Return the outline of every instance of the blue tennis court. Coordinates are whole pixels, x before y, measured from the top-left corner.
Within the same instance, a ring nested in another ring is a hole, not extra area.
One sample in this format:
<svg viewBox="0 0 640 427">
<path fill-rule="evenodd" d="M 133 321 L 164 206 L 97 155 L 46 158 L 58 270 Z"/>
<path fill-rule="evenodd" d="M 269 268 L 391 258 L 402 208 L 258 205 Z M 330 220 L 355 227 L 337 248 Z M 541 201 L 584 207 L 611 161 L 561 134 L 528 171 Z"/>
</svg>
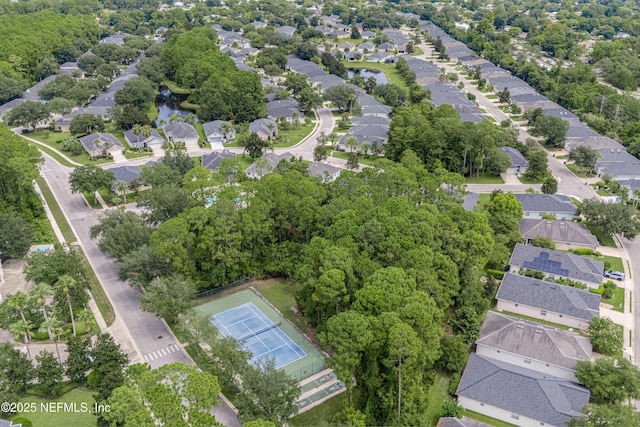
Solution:
<svg viewBox="0 0 640 427">
<path fill-rule="evenodd" d="M 232 337 L 239 341 L 244 342 L 245 348 L 253 354 L 252 363 L 259 359 L 263 360 L 274 359 L 276 368 L 283 367 L 306 356 L 305 352 L 297 345 L 275 324 L 259 309 L 251 301 L 212 316 L 212 321 L 225 337 Z"/>
</svg>

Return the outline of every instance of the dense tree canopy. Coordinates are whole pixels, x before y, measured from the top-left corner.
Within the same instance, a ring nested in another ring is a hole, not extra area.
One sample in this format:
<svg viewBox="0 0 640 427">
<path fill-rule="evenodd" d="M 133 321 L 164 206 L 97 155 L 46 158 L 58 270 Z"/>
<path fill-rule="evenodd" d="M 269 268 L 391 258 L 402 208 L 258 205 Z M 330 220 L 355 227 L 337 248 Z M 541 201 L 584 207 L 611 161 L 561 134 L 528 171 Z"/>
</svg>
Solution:
<svg viewBox="0 0 640 427">
<path fill-rule="evenodd" d="M 204 121 L 216 119 L 231 120 L 238 122 L 248 122 L 266 115 L 266 108 L 260 78 L 255 72 L 239 70 L 228 56 L 220 53 L 215 31 L 207 27 L 201 27 L 173 37 L 168 40 L 161 56 L 165 64 L 167 77 L 183 87 L 193 89 L 189 99 L 192 103 L 199 105 L 198 116 Z"/>
</svg>

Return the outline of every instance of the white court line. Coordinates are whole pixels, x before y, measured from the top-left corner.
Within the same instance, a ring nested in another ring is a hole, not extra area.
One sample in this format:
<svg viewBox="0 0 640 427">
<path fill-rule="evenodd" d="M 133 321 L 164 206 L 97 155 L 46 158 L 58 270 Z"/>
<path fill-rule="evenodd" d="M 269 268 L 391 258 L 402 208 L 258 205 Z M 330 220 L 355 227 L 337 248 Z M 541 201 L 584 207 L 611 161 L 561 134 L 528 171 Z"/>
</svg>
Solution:
<svg viewBox="0 0 640 427">
<path fill-rule="evenodd" d="M 154 350 L 153 355 L 157 358 L 161 357 L 157 355 L 155 351 Z"/>
<path fill-rule="evenodd" d="M 149 361 L 146 355 L 144 357 L 145 361 L 149 362 L 147 361 Z"/>
<path fill-rule="evenodd" d="M 285 347 L 285 345 L 280 345 L 282 346 L 276 347 L 260 354 L 253 357 L 258 358 L 259 358 L 271 352 L 279 349 L 283 347 Z"/>
<path fill-rule="evenodd" d="M 164 352 L 166 351 L 163 349 L 162 349 L 158 351 L 160 352 L 158 353 L 162 352 L 162 355 L 165 356 L 168 354 Z"/>
</svg>

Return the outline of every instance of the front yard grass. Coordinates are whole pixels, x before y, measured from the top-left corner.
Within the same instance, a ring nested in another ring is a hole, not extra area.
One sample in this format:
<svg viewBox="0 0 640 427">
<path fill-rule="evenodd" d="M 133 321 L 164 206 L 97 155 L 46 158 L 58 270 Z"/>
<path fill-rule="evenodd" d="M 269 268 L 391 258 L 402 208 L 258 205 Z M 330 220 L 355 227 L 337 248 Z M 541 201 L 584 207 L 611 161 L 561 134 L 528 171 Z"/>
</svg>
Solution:
<svg viewBox="0 0 640 427">
<path fill-rule="evenodd" d="M 538 184 L 542 183 L 541 181 L 534 179 L 527 178 L 523 176 L 518 178 L 522 184 Z"/>
<path fill-rule="evenodd" d="M 585 225 L 590 232 L 595 235 L 599 243 L 603 246 L 617 248 L 617 246 L 612 236 L 603 233 L 602 228 L 595 226 L 588 222 L 584 222 Z"/>
<path fill-rule="evenodd" d="M 483 422 L 483 423 L 497 427 L 516 427 L 516 425 L 505 422 L 482 414 L 467 410 L 465 410 L 464 416 L 477 421 Z"/>
<path fill-rule="evenodd" d="M 297 129 L 292 126 L 290 130 L 279 130 L 278 133 L 279 138 L 276 141 L 274 145 L 275 148 L 285 148 L 294 146 L 299 143 L 310 134 L 313 130 L 315 125 L 313 123 L 308 126 L 304 124 L 298 125 Z"/>
<path fill-rule="evenodd" d="M 465 182 L 468 184 L 504 184 L 504 180 L 499 176 L 488 174 L 480 174 L 480 176 L 475 176 L 465 177 Z"/>
<path fill-rule="evenodd" d="M 69 152 L 62 152 L 60 146 L 62 141 L 70 137 L 72 135 L 67 132 L 52 132 L 39 130 L 27 136 L 29 137 L 43 143 L 55 151 L 63 154 L 71 160 L 84 165 L 92 165 L 113 162 L 112 160 L 107 159 L 91 160 L 90 156 L 84 151 L 78 155 L 74 155 Z"/>
<path fill-rule="evenodd" d="M 370 155 L 360 155 L 358 162 L 365 165 L 374 166 L 376 161 L 381 158 L 376 156 Z M 348 160 L 349 152 L 336 151 L 332 151 L 331 156 L 339 159 Z"/>
<path fill-rule="evenodd" d="M 616 287 L 612 298 L 608 299 L 602 298 L 601 302 L 606 304 L 610 304 L 613 310 L 624 313 L 624 308 L 625 292 L 624 288 Z"/>
<path fill-rule="evenodd" d="M 581 172 L 580 173 L 579 167 L 572 163 L 568 163 L 567 165 L 566 163 L 566 167 L 578 177 L 581 178 L 585 178 L 589 177 L 589 176 Z"/>
</svg>

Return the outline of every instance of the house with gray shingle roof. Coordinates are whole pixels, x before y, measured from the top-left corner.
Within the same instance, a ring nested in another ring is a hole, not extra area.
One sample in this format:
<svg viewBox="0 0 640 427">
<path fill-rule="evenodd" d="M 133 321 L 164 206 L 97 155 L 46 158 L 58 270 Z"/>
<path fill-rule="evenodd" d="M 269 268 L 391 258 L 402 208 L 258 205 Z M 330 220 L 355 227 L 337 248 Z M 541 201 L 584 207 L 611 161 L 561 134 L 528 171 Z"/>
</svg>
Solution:
<svg viewBox="0 0 640 427">
<path fill-rule="evenodd" d="M 282 161 L 288 161 L 296 156 L 288 152 L 284 153 L 279 155 L 274 153 L 270 153 L 264 154 L 261 158 L 266 161 L 264 167 L 261 167 L 259 163 L 255 162 L 248 167 L 245 171 L 245 173 L 249 178 L 254 179 L 260 179 L 264 176 L 272 172 L 278 165 Z"/>
<path fill-rule="evenodd" d="M 510 273 L 506 273 L 496 296 L 497 303 L 496 310 L 505 311 L 585 330 L 593 318 L 599 316 L 600 295 L 592 293 L 586 290 Z"/>
<path fill-rule="evenodd" d="M 323 182 L 327 183 L 333 181 L 339 177 L 342 169 L 323 162 L 313 162 L 309 164 L 307 171 L 308 170 L 309 175 L 321 178 Z"/>
<path fill-rule="evenodd" d="M 110 168 L 105 170 L 113 172 L 114 176 L 113 183 L 114 187 L 117 182 L 121 181 L 128 185 L 133 181 L 138 180 L 140 176 L 141 170 L 140 166 L 120 166 L 118 167 Z"/>
<path fill-rule="evenodd" d="M 235 139 L 236 133 L 230 122 L 219 120 L 214 120 L 203 124 L 203 129 L 207 140 L 210 144 L 214 144 L 219 145 L 228 143 Z M 223 128 L 223 124 L 227 124 L 226 128 L 227 132 Z"/>
<path fill-rule="evenodd" d="M 362 53 L 371 53 L 375 52 L 375 46 L 373 43 L 369 42 L 363 42 L 357 46 L 357 51 L 361 52 Z"/>
<path fill-rule="evenodd" d="M 291 26 L 286 25 L 280 27 L 275 30 L 278 34 L 287 39 L 293 37 L 294 34 L 296 30 L 296 28 Z"/>
<path fill-rule="evenodd" d="M 364 40 L 373 39 L 376 37 L 376 33 L 373 32 L 368 30 L 364 30 L 366 31 L 361 31 L 361 36 Z"/>
<path fill-rule="evenodd" d="M 573 220 L 578 214 L 577 208 L 568 196 L 560 195 L 536 194 L 515 194 L 516 199 L 520 202 L 523 208 L 525 218 L 536 219 L 542 219 L 543 214 L 547 214 L 554 215 L 557 219 L 566 220 Z"/>
<path fill-rule="evenodd" d="M 123 145 L 114 135 L 107 133 L 95 133 L 79 138 L 80 143 L 90 156 L 95 157 L 110 154 L 122 154 L 124 149 Z"/>
<path fill-rule="evenodd" d="M 394 52 L 397 46 L 393 43 L 389 42 L 384 42 L 386 43 L 382 43 L 378 46 L 378 50 L 382 52 Z"/>
<path fill-rule="evenodd" d="M 549 279 L 567 279 L 584 283 L 589 288 L 598 288 L 602 282 L 602 277 L 604 270 L 604 262 L 566 252 L 517 243 L 509 261 L 510 271 L 516 273 L 521 269 L 539 271 L 544 272 Z"/>
<path fill-rule="evenodd" d="M 388 53 L 384 52 L 377 52 L 367 56 L 365 60 L 369 62 L 374 62 L 381 63 L 385 62 L 388 59 L 392 57 L 392 55 Z"/>
<path fill-rule="evenodd" d="M 204 167 L 212 171 L 215 171 L 224 159 L 236 159 L 237 155 L 226 149 L 222 151 L 214 151 L 207 153 L 203 154 L 201 160 L 203 167 Z"/>
<path fill-rule="evenodd" d="M 476 354 L 537 371 L 541 373 L 576 382 L 575 369 L 577 362 L 581 360 L 590 360 L 592 352 L 591 340 L 576 333 L 495 312 L 488 311 L 476 342 Z"/>
<path fill-rule="evenodd" d="M 267 116 L 271 119 L 275 120 L 284 119 L 289 122 L 293 122 L 295 116 L 299 120 L 304 120 L 304 115 L 300 109 L 297 101 L 291 97 L 287 99 L 279 100 L 274 100 L 266 103 L 267 112 Z"/>
<path fill-rule="evenodd" d="M 151 129 L 149 136 L 146 136 L 141 133 L 139 134 L 134 133 L 132 129 L 131 129 L 124 132 L 124 137 L 126 142 L 133 148 L 156 147 L 161 148 L 164 142 L 162 137 L 155 129 Z"/>
<path fill-rule="evenodd" d="M 597 238 L 588 230 L 584 224 L 570 221 L 564 221 L 522 218 L 519 224 L 520 232 L 527 244 L 537 237 L 545 237 L 551 239 L 556 245 L 557 249 L 566 249 L 587 248 L 595 251 L 599 244 Z"/>
<path fill-rule="evenodd" d="M 516 149 L 512 147 L 505 147 L 507 146 L 497 149 L 502 153 L 507 154 L 511 160 L 511 164 L 505 173 L 515 175 L 521 175 L 525 173 L 528 167 L 528 162 L 522 153 Z"/>
<path fill-rule="evenodd" d="M 173 143 L 182 142 L 187 146 L 197 146 L 198 144 L 199 136 L 195 128 L 191 125 L 187 123 L 183 122 L 177 122 L 168 124 L 162 128 L 163 131 L 168 140 Z"/>
<path fill-rule="evenodd" d="M 615 149 L 599 149 L 600 157 L 596 160 L 594 168 L 599 177 L 605 174 L 608 174 L 612 176 L 614 180 L 623 180 L 640 179 L 640 160 L 623 149 Z"/>
<path fill-rule="evenodd" d="M 255 133 L 263 140 L 267 140 L 272 139 L 277 137 L 278 133 L 278 127 L 276 122 L 272 119 L 267 119 L 263 118 L 261 119 L 257 119 L 249 123 L 249 133 Z"/>
<path fill-rule="evenodd" d="M 580 416 L 582 408 L 589 403 L 590 393 L 588 389 L 570 381 L 475 354 L 472 354 L 462 376 L 456 392 L 459 404 L 466 409 L 486 415 L 506 422 L 523 426 L 538 426 L 542 425 L 564 427 L 569 420 Z"/>
</svg>

